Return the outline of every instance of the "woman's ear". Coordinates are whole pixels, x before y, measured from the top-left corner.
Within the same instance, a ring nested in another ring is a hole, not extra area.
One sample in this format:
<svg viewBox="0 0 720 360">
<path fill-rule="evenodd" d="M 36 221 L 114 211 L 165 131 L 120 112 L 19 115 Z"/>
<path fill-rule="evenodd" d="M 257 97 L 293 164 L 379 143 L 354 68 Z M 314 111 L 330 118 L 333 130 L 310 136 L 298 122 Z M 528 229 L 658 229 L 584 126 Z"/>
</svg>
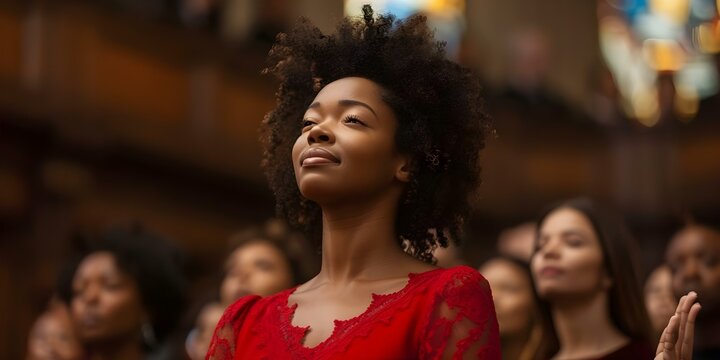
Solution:
<svg viewBox="0 0 720 360">
<path fill-rule="evenodd" d="M 395 178 L 400 181 L 406 183 L 410 181 L 411 163 L 411 158 L 405 155 L 401 155 L 399 163 L 395 173 Z"/>
</svg>

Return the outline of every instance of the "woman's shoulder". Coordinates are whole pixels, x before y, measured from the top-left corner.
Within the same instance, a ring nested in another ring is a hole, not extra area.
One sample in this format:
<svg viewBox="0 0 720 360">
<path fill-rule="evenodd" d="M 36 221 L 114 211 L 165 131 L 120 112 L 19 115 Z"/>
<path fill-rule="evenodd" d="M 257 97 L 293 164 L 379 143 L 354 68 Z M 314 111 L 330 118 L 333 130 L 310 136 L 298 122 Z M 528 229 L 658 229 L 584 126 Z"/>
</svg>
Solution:
<svg viewBox="0 0 720 360">
<path fill-rule="evenodd" d="M 261 318 L 267 309 L 272 309 L 272 305 L 286 298 L 293 289 L 289 289 L 279 293 L 265 297 L 254 295 L 248 295 L 242 297 L 226 308 L 224 313 L 218 323 L 208 350 L 206 359 L 217 360 L 228 360 L 234 357 L 237 339 L 243 328 L 243 324 L 247 322 L 253 323 L 253 319 Z"/>
<path fill-rule="evenodd" d="M 417 279 L 418 283 L 423 283 L 425 288 L 429 289 L 430 295 L 452 307 L 484 309 L 493 309 L 492 297 L 489 284 L 485 278 L 475 269 L 468 266 L 458 266 L 450 268 L 439 268 L 419 274 L 411 275 Z"/>
<path fill-rule="evenodd" d="M 258 295 L 247 295 L 242 297 L 226 308 L 223 318 L 227 317 L 229 318 L 236 319 L 242 316 L 247 316 L 254 312 L 260 311 L 277 302 L 286 301 L 289 294 L 293 292 L 295 288 L 287 289 L 272 295 L 262 297 Z"/>
<path fill-rule="evenodd" d="M 489 285 L 486 279 L 476 270 L 467 266 L 459 266 L 446 269 L 438 269 L 428 274 L 434 277 L 432 285 L 428 288 L 432 289 L 431 308 L 427 312 L 426 319 L 420 328 L 425 332 L 420 336 L 425 339 L 421 350 L 425 358 L 468 357 L 488 359 L 500 359 L 498 326 Z"/>
<path fill-rule="evenodd" d="M 460 291 L 463 289 L 478 289 L 482 291 L 486 290 L 489 291 L 489 286 L 487 281 L 477 270 L 464 265 L 447 268 L 438 268 L 419 275 L 426 275 L 433 284 L 433 288 L 440 291 L 447 292 Z"/>
</svg>

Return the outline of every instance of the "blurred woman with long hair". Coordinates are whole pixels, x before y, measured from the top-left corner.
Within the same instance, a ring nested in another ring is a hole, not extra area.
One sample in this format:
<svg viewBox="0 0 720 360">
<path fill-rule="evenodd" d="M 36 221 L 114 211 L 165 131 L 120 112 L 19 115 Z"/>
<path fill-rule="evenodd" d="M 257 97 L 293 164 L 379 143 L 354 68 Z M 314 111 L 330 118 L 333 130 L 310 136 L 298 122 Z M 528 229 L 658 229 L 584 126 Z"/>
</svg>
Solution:
<svg viewBox="0 0 720 360">
<path fill-rule="evenodd" d="M 539 296 L 545 328 L 543 343 L 538 357 L 560 359 L 646 359 L 652 357 L 650 322 L 644 306 L 637 266 L 636 250 L 634 240 L 620 222 L 589 199 L 577 198 L 562 202 L 551 207 L 538 219 L 538 231 L 531 266 L 537 292 Z"/>
</svg>

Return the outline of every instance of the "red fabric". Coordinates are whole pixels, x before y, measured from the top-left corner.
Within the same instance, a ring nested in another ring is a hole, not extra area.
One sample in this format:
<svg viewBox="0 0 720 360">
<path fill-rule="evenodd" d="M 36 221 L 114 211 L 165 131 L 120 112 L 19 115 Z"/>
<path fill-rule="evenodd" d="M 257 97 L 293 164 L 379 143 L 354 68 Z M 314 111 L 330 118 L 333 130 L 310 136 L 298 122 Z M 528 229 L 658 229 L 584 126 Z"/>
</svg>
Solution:
<svg viewBox="0 0 720 360">
<path fill-rule="evenodd" d="M 477 271 L 466 266 L 449 269 L 437 269 L 418 274 L 410 274 L 408 284 L 400 291 L 385 295 L 373 294 L 371 303 L 366 311 L 354 318 L 341 321 L 336 319 L 334 331 L 328 339 L 312 348 L 303 347 L 302 340 L 308 328 L 292 326 L 292 319 L 296 306 L 288 306 L 288 298 L 296 289 L 290 289 L 269 297 L 246 296 L 228 308 L 218 324 L 206 358 L 211 360 L 250 359 L 493 359 L 501 359 L 497 323 L 489 285 Z"/>
</svg>

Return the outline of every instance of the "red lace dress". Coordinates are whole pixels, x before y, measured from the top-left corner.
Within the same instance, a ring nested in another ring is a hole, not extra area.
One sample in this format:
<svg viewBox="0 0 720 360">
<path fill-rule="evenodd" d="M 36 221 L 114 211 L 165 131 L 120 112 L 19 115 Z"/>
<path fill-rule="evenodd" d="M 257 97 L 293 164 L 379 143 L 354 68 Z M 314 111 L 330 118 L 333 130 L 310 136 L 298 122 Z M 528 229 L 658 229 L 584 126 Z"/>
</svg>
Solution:
<svg viewBox="0 0 720 360">
<path fill-rule="evenodd" d="M 296 289 L 290 289 L 269 297 L 245 296 L 228 308 L 216 328 L 206 359 L 473 359 L 500 359 L 498 328 L 489 284 L 477 271 L 465 265 L 449 269 L 436 269 L 417 274 L 410 274 L 408 284 L 397 292 L 385 295 L 372 294 L 372 302 L 362 314 L 347 320 L 335 320 L 333 332 L 328 339 L 311 348 L 305 347 L 302 342 L 308 328 L 293 326 L 292 321 L 296 305 L 288 306 L 288 298 Z"/>
</svg>

